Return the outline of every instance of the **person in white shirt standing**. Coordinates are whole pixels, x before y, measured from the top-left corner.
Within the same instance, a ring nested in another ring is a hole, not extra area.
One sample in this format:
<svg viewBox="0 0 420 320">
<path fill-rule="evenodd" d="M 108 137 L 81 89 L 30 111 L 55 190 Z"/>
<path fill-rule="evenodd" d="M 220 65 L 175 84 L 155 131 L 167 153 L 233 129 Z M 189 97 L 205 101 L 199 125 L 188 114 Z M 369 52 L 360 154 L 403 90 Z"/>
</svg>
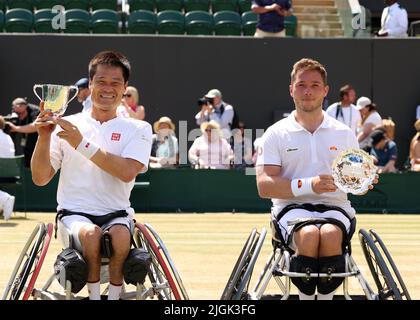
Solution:
<svg viewBox="0 0 420 320">
<path fill-rule="evenodd" d="M 78 87 L 78 92 L 77 96 L 78 102 L 82 104 L 83 106 L 83 110 L 81 111 L 91 111 L 92 106 L 91 93 L 89 86 L 89 79 L 87 78 L 80 78 L 75 84 L 76 87 Z"/>
<path fill-rule="evenodd" d="M 381 37 L 391 37 L 400 38 L 407 37 L 408 22 L 408 18 L 407 11 L 399 5 L 397 0 L 385 0 L 385 4 L 388 6 L 384 8 L 381 17 L 381 28 L 376 34 L 376 36 Z"/>
<path fill-rule="evenodd" d="M 358 125 L 360 124 L 361 120 L 361 116 L 359 112 L 354 104 L 356 97 L 356 93 L 353 87 L 347 84 L 340 89 L 340 102 L 337 102 L 331 105 L 327 108 L 326 113 L 330 116 L 350 127 L 355 134 L 357 134 Z"/>
<path fill-rule="evenodd" d="M 343 254 L 343 246 L 350 241 L 355 227 L 355 212 L 345 194 L 337 188 L 331 175 L 331 166 L 337 155 L 349 148 L 358 148 L 356 137 L 347 126 L 327 115 L 322 109 L 323 100 L 328 93 L 327 74 L 324 66 L 317 61 L 310 59 L 302 59 L 295 63 L 291 74 L 290 95 L 294 98 L 295 110 L 287 117 L 277 122 L 267 129 L 258 145 L 258 156 L 256 166 L 257 186 L 260 197 L 272 199 L 272 218 L 278 225 L 283 244 L 295 252 L 290 260 L 290 272 L 321 273 L 330 271 L 335 272 L 345 272 L 345 258 Z M 291 280 L 298 287 L 300 299 L 314 300 L 316 288 L 318 300 L 332 299 L 335 291 L 344 278 L 295 278 Z M 295 222 L 299 218 L 322 218 L 324 222 L 308 223 Z"/>
<path fill-rule="evenodd" d="M 123 281 L 123 265 L 129 253 L 134 211 L 130 206 L 130 196 L 137 174 L 147 171 L 151 148 L 152 136 L 151 126 L 146 122 L 129 118 L 117 117 L 116 110 L 127 87 L 131 68 L 128 59 L 118 52 L 106 51 L 97 54 L 89 63 L 89 84 L 93 103 L 91 112 L 83 112 L 62 118 L 56 118 L 47 110 L 43 110 L 35 122 L 39 136 L 31 162 L 32 176 L 33 182 L 40 187 L 46 185 L 60 168 L 60 174 L 57 194 L 58 208 L 58 219 L 72 232 L 75 248 L 81 251 L 88 265 L 88 283 L 89 299 L 100 300 L 100 272 L 101 262 L 100 245 L 104 230 L 108 231 L 111 238 L 113 252 L 109 264 L 109 276 L 110 282 L 108 300 L 119 300 Z"/>
<path fill-rule="evenodd" d="M 5 122 L 4 118 L 0 115 L 0 158 L 11 158 L 15 156 L 15 149 L 14 144 L 10 136 L 3 131 L 5 127 Z M 3 216 L 4 220 L 9 220 L 13 212 L 14 205 L 15 201 L 15 197 L 11 195 L 4 191 L 0 191 L 0 210 L 3 210 Z"/>
</svg>

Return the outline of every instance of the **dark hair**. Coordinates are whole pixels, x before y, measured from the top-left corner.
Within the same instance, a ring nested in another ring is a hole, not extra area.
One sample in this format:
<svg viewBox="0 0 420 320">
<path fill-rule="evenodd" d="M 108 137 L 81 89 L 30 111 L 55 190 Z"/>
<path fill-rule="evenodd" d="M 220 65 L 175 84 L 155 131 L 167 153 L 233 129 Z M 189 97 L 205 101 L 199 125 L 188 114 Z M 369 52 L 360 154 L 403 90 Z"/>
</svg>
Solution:
<svg viewBox="0 0 420 320">
<path fill-rule="evenodd" d="M 326 84 L 327 86 L 327 72 L 324 66 L 319 62 L 315 60 L 307 58 L 303 58 L 295 63 L 292 70 L 291 75 L 291 83 L 294 83 L 296 76 L 299 71 L 315 71 L 319 72 L 323 80 L 325 86 Z"/>
<path fill-rule="evenodd" d="M 349 94 L 348 93 L 352 90 L 354 90 L 354 88 L 350 85 L 348 84 L 340 88 L 340 99 L 343 99 L 344 96 Z"/>
<path fill-rule="evenodd" d="M 372 103 L 370 104 L 366 106 L 365 106 L 369 111 L 370 113 L 370 111 L 377 110 L 377 105 L 374 103 Z"/>
<path fill-rule="evenodd" d="M 116 67 L 120 67 L 123 73 L 124 81 L 127 82 L 129 78 L 131 69 L 130 63 L 126 57 L 122 54 L 118 52 L 112 51 L 102 51 L 95 55 L 92 59 L 89 64 L 89 76 L 90 80 L 92 80 L 97 70 L 97 65 L 106 65 Z"/>
</svg>

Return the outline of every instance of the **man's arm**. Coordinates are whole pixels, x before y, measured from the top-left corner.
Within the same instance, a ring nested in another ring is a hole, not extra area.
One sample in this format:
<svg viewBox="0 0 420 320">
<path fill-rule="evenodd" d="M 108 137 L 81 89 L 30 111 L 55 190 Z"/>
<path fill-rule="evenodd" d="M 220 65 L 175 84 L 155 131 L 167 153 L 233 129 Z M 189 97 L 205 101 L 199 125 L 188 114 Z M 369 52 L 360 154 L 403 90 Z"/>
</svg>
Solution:
<svg viewBox="0 0 420 320">
<path fill-rule="evenodd" d="M 369 136 L 369 135 L 372 131 L 375 125 L 372 123 L 368 123 L 364 125 L 363 124 L 362 131 L 358 134 L 357 138 L 359 142 L 363 141 L 365 138 Z"/>
<path fill-rule="evenodd" d="M 37 132 L 37 129 L 34 123 L 32 123 L 25 125 L 21 126 L 17 126 L 10 122 L 6 122 L 10 127 L 10 132 L 27 133 L 32 133 Z"/>
</svg>

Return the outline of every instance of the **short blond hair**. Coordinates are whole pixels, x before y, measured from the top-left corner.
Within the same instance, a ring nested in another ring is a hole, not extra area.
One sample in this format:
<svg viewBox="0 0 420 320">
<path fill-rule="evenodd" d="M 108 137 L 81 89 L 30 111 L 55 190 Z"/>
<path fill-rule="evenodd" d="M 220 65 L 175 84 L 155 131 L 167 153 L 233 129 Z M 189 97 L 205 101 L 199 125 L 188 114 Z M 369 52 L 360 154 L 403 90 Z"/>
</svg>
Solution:
<svg viewBox="0 0 420 320">
<path fill-rule="evenodd" d="M 131 86 L 127 86 L 126 91 L 127 92 L 129 92 L 133 97 L 135 104 L 138 105 L 139 101 L 139 95 L 138 91 L 135 87 Z"/>
<path fill-rule="evenodd" d="M 296 76 L 299 71 L 315 71 L 319 72 L 323 80 L 325 86 L 326 84 L 327 86 L 327 72 L 324 66 L 319 62 L 315 60 L 308 58 L 303 58 L 295 63 L 292 70 L 291 75 L 291 83 L 294 83 Z"/>
</svg>

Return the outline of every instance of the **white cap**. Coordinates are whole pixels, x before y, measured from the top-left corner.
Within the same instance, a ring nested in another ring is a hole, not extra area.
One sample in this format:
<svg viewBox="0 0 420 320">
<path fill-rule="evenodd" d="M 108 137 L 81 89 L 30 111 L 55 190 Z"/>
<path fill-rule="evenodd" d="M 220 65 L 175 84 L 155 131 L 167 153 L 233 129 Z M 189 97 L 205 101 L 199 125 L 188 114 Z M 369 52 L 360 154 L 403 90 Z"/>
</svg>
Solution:
<svg viewBox="0 0 420 320">
<path fill-rule="evenodd" d="M 356 104 L 356 108 L 359 110 L 373 103 L 371 101 L 369 98 L 365 97 L 361 97 L 357 100 Z"/>
<path fill-rule="evenodd" d="M 221 92 L 217 89 L 212 89 L 204 96 L 208 98 L 222 97 L 222 96 Z"/>
</svg>

